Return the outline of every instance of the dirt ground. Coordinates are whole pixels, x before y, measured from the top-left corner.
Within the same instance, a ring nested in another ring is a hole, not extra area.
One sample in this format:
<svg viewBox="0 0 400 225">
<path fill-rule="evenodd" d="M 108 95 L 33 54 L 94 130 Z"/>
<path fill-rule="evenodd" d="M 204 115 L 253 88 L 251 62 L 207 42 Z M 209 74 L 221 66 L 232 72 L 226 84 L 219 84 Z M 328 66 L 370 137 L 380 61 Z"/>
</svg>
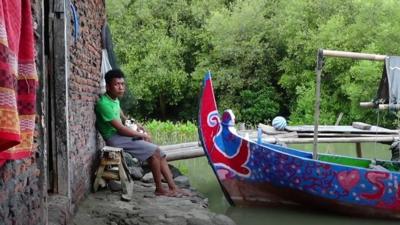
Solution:
<svg viewBox="0 0 400 225">
<path fill-rule="evenodd" d="M 194 195 L 185 197 L 176 197 L 154 196 L 154 184 L 145 183 L 138 181 L 133 182 L 132 201 L 122 201 L 120 192 L 113 192 L 108 189 L 101 190 L 95 193 L 91 193 L 80 205 L 70 225 L 157 225 L 161 224 L 172 225 L 234 225 L 235 223 L 227 216 L 210 212 L 207 207 L 207 200 L 194 191 L 186 189 Z"/>
</svg>

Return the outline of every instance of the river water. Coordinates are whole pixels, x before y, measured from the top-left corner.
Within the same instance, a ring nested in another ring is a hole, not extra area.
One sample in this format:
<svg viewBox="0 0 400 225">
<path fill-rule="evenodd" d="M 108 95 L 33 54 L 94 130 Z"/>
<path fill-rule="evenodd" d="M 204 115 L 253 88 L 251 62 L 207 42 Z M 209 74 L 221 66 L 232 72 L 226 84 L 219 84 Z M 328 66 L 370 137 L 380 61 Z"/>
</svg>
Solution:
<svg viewBox="0 0 400 225">
<path fill-rule="evenodd" d="M 193 159 L 177 161 L 172 164 L 179 167 L 188 176 L 192 186 L 194 187 L 209 199 L 209 209 L 214 212 L 224 214 L 230 217 L 239 225 L 288 225 L 292 224 L 301 225 L 321 225 L 381 225 L 400 224 L 400 221 L 374 219 L 356 218 L 335 214 L 298 207 L 291 208 L 277 207 L 260 208 L 248 207 L 231 207 L 225 199 L 214 174 L 211 169 L 206 158 L 202 157 Z M 390 159 L 391 154 L 388 150 L 389 146 L 376 143 L 366 143 L 361 145 L 362 149 L 363 157 L 368 158 Z M 319 144 L 319 152 L 352 156 L 356 156 L 355 144 Z M 291 145 L 290 147 L 311 151 L 313 145 Z"/>
</svg>

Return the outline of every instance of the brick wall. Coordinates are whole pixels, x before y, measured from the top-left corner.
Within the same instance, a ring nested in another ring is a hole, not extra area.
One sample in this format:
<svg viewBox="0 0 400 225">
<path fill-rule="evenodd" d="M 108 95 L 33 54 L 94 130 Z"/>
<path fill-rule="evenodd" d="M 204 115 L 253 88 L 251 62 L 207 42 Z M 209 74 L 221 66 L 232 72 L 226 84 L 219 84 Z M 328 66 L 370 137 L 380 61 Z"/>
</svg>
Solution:
<svg viewBox="0 0 400 225">
<path fill-rule="evenodd" d="M 41 190 L 39 183 L 39 177 L 41 174 L 38 168 L 36 159 L 33 157 L 22 160 L 10 161 L 1 168 L 0 169 L 0 224 L 29 225 L 43 224 L 43 204 L 41 200 Z"/>
<path fill-rule="evenodd" d="M 74 3 L 79 15 L 80 35 L 75 42 L 71 31 L 69 41 L 70 45 L 69 49 L 70 75 L 68 83 L 69 85 L 69 120 L 70 156 L 71 181 L 72 205 L 77 204 L 91 189 L 98 149 L 98 136 L 95 127 L 95 121 L 94 106 L 100 92 L 101 50 L 101 30 L 104 23 L 106 14 L 103 0 L 75 0 Z M 73 29 L 72 22 L 70 28 Z"/>
<path fill-rule="evenodd" d="M 78 39 L 75 43 L 72 34 L 72 30 L 67 38 L 69 45 L 69 61 L 68 100 L 68 122 L 69 128 L 67 137 L 69 138 L 69 168 L 71 176 L 69 181 L 71 198 L 66 200 L 66 207 L 71 203 L 71 208 L 66 211 L 73 210 L 91 189 L 98 150 L 103 143 L 95 128 L 95 121 L 94 106 L 99 94 L 100 88 L 101 48 L 101 31 L 105 18 L 104 0 L 74 0 L 79 16 L 80 34 Z M 43 5 L 41 0 L 32 0 L 33 15 L 37 25 L 36 35 L 37 39 L 38 65 L 39 79 L 41 86 L 38 92 L 38 105 L 37 128 L 35 134 L 35 144 L 33 156 L 25 159 L 7 162 L 0 170 L 0 224 L 26 225 L 47 224 L 47 182 L 45 174 L 46 170 L 46 142 L 43 128 L 41 124 L 45 114 L 40 110 L 46 100 L 43 92 L 46 88 L 46 84 L 43 84 L 43 62 L 40 58 L 43 50 L 43 28 L 41 22 Z M 72 19 L 68 26 L 72 29 Z"/>
<path fill-rule="evenodd" d="M 43 150 L 41 147 L 41 131 L 39 122 L 41 117 L 38 113 L 36 123 L 34 153 L 31 158 L 26 158 L 22 160 L 8 161 L 4 166 L 0 168 L 0 224 L 27 225 L 45 224 L 46 219 L 45 206 L 45 197 L 44 197 L 46 190 L 44 183 L 43 156 Z M 40 5 L 39 0 L 32 0 L 33 17 L 37 24 L 41 14 Z M 38 53 L 42 47 L 40 43 L 41 37 L 41 26 L 36 26 L 36 31 L 37 45 L 36 47 Z M 40 107 L 40 93 L 37 105 Z M 42 74 L 40 69 L 38 69 L 39 78 Z M 41 64 L 40 63 L 37 59 L 37 64 Z"/>
</svg>

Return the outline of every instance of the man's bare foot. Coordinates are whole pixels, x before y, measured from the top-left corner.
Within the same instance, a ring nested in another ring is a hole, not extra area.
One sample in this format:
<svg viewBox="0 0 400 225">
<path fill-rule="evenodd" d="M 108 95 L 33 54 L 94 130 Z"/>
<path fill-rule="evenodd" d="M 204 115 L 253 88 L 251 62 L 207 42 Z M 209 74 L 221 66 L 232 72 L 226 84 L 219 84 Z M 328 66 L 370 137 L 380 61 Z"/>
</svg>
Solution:
<svg viewBox="0 0 400 225">
<path fill-rule="evenodd" d="M 156 191 L 153 193 L 157 196 L 175 197 L 177 197 L 178 198 L 183 196 L 182 194 L 172 191 L 167 191 L 163 190 L 161 191 Z"/>
<path fill-rule="evenodd" d="M 190 197 L 194 195 L 188 191 L 181 189 L 177 188 L 169 191 L 175 193 L 178 195 L 188 197 Z"/>
</svg>

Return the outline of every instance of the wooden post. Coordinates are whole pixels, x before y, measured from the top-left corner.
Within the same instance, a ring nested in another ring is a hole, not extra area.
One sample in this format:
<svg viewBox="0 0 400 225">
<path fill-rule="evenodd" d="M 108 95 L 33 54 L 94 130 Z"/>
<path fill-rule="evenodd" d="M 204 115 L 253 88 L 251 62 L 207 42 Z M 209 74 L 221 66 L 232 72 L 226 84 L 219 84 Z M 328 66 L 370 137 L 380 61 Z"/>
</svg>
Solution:
<svg viewBox="0 0 400 225">
<path fill-rule="evenodd" d="M 362 156 L 361 143 L 360 142 L 356 142 L 356 154 L 358 158 L 362 158 Z"/>
<path fill-rule="evenodd" d="M 51 130 L 53 147 L 52 151 L 55 156 L 54 167 L 56 170 L 54 174 L 55 184 L 54 192 L 66 196 L 71 196 L 71 182 L 70 157 L 69 146 L 70 142 L 69 135 L 69 126 L 68 121 L 69 117 L 68 110 L 68 62 L 68 46 L 67 42 L 68 19 L 66 13 L 69 6 L 67 4 L 65 0 L 53 0 L 52 17 L 50 21 L 51 34 L 50 35 L 52 40 L 50 57 L 52 74 L 51 82 L 53 82 L 51 89 L 50 98 L 53 99 L 51 113 L 52 126 Z"/>
<path fill-rule="evenodd" d="M 343 116 L 343 112 L 341 112 L 338 117 L 336 121 L 335 126 L 338 126 Z"/>
<path fill-rule="evenodd" d="M 320 111 L 320 96 L 321 76 L 323 64 L 323 50 L 321 49 L 320 48 L 317 54 L 316 79 L 316 95 L 315 106 L 314 125 L 314 134 L 313 153 L 313 159 L 317 159 L 318 158 L 317 151 L 318 153 L 317 147 L 318 149 L 318 130 Z"/>
</svg>

